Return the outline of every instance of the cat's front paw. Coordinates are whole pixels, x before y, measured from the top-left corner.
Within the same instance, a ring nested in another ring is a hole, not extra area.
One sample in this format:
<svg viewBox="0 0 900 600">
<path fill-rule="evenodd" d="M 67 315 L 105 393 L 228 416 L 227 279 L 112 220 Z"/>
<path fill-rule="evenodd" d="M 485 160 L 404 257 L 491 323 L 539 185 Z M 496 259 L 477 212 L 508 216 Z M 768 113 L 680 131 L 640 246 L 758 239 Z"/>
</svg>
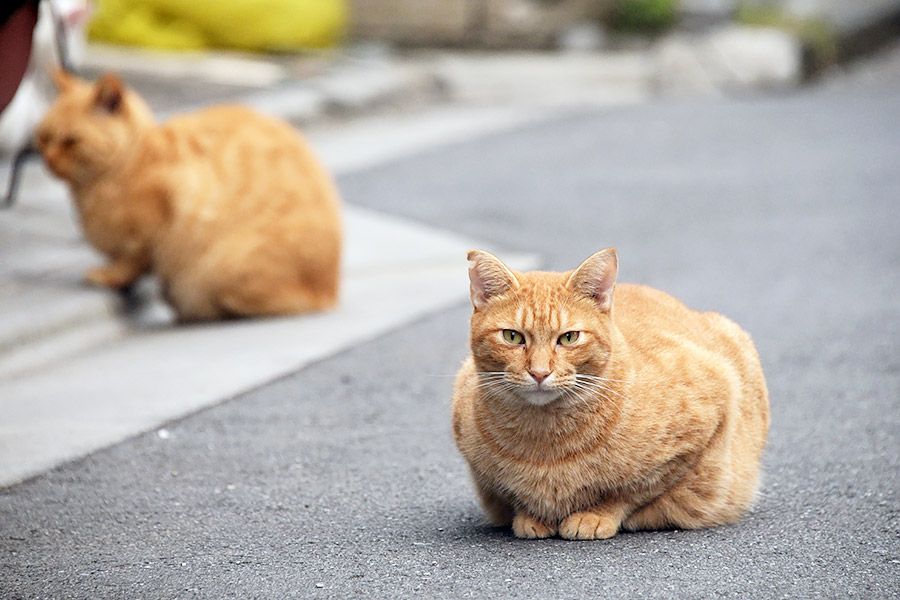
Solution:
<svg viewBox="0 0 900 600">
<path fill-rule="evenodd" d="M 617 532 L 619 524 L 612 516 L 588 511 L 574 513 L 565 518 L 560 525 L 559 532 L 561 537 L 572 540 L 582 540 L 605 539 L 613 537 Z"/>
<path fill-rule="evenodd" d="M 551 537 L 556 534 L 556 529 L 549 526 L 541 521 L 523 513 L 515 514 L 512 524 L 513 534 L 518 538 L 533 539 L 537 539 Z"/>
<path fill-rule="evenodd" d="M 91 285 L 119 290 L 125 288 L 133 282 L 134 278 L 133 274 L 122 269 L 114 266 L 108 267 L 98 267 L 90 269 L 85 276 L 85 281 Z"/>
</svg>

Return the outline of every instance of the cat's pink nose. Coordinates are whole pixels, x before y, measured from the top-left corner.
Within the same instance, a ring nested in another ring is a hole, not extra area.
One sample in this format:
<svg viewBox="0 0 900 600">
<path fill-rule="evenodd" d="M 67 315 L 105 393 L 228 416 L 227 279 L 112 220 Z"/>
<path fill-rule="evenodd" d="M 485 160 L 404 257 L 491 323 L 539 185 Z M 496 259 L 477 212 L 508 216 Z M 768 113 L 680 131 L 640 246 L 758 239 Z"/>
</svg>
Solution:
<svg viewBox="0 0 900 600">
<path fill-rule="evenodd" d="M 533 379 L 539 384 L 548 378 L 551 373 L 549 370 L 528 370 Z"/>
</svg>

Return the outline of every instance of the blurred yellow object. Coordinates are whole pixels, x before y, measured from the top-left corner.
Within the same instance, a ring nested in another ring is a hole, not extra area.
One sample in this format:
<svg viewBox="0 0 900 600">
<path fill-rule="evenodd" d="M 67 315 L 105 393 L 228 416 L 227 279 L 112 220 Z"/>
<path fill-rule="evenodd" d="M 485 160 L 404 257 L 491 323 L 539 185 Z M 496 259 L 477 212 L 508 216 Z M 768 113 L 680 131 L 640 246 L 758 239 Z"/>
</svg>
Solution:
<svg viewBox="0 0 900 600">
<path fill-rule="evenodd" d="M 89 26 L 89 35 L 94 39 L 113 43 L 179 50 L 196 50 L 204 48 L 229 48 L 253 51 L 287 51 L 305 48 L 320 48 L 332 46 L 339 42 L 344 31 L 347 15 L 346 0 L 188 0 L 97 0 L 96 12 Z"/>
</svg>

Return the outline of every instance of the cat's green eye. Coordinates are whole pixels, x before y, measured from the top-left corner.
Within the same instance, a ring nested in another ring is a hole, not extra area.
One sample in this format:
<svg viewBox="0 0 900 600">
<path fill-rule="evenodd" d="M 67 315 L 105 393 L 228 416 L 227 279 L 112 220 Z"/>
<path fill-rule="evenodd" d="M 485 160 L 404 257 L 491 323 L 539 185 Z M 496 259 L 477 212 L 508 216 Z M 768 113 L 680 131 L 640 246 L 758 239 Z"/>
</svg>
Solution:
<svg viewBox="0 0 900 600">
<path fill-rule="evenodd" d="M 572 344 L 580 338 L 580 332 L 576 331 L 571 331 L 563 334 L 558 338 L 558 344 L 560 345 L 567 346 Z"/>
<path fill-rule="evenodd" d="M 525 343 L 523 334 L 515 330 L 505 329 L 503 332 L 503 337 L 505 341 L 511 344 L 517 345 L 521 345 Z"/>
</svg>

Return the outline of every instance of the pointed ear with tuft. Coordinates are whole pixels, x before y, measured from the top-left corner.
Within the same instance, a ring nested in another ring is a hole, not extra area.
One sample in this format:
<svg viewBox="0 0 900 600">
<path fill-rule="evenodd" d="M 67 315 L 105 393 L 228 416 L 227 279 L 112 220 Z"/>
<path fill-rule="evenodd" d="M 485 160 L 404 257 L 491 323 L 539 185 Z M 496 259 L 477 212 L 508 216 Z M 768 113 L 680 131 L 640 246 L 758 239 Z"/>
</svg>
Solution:
<svg viewBox="0 0 900 600">
<path fill-rule="evenodd" d="M 121 111 L 124 93 L 124 85 L 117 75 L 111 73 L 107 73 L 97 80 L 94 87 L 95 89 L 94 106 L 101 110 L 110 113 L 116 113 Z"/>
<path fill-rule="evenodd" d="M 77 83 L 77 78 L 76 78 L 60 68 L 49 69 L 49 74 L 59 92 L 63 93 L 71 89 Z"/>
<path fill-rule="evenodd" d="M 583 262 L 572 274 L 569 278 L 567 285 L 570 289 L 580 292 L 593 299 L 598 303 L 600 310 L 609 311 L 612 306 L 614 288 L 618 271 L 617 256 L 615 249 L 609 248 L 596 253 Z"/>
<path fill-rule="evenodd" d="M 510 269 L 496 257 L 487 252 L 479 250 L 473 250 L 468 253 L 470 286 L 470 297 L 475 310 L 479 310 L 485 307 L 490 299 L 511 290 L 518 288 L 518 281 Z"/>
</svg>

